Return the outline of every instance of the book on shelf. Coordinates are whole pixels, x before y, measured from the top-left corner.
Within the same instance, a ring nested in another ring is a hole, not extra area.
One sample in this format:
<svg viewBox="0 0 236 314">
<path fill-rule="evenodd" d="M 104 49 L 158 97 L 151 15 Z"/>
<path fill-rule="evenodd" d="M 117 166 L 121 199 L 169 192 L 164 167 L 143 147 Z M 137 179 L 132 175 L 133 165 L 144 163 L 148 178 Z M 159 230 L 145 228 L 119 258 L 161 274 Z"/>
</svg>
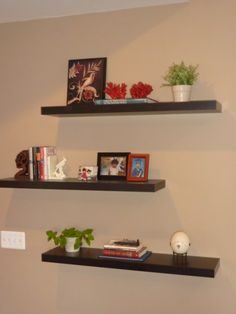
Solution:
<svg viewBox="0 0 236 314">
<path fill-rule="evenodd" d="M 126 250 L 114 249 L 104 249 L 103 251 L 103 255 L 107 256 L 120 257 L 141 258 L 147 251 L 147 247 L 143 247 L 139 250 L 135 251 Z"/>
<path fill-rule="evenodd" d="M 102 99 L 96 100 L 94 101 L 95 105 L 112 105 L 129 104 L 135 104 L 152 103 L 157 103 L 157 101 L 153 99 L 147 97 L 145 98 L 140 98 L 132 99 L 134 98 L 116 99 Z"/>
<path fill-rule="evenodd" d="M 152 252 L 151 251 L 147 251 L 143 256 L 138 258 L 126 257 L 111 256 L 103 255 L 99 255 L 98 258 L 102 259 L 106 259 L 122 261 L 139 262 L 144 262 L 147 258 L 151 256 Z"/>
<path fill-rule="evenodd" d="M 54 178 L 54 174 L 56 167 L 57 162 L 57 158 L 56 147 L 54 146 L 35 146 L 29 148 L 29 169 L 30 179 L 33 180 L 45 180 Z"/>
<path fill-rule="evenodd" d="M 138 241 L 140 240 L 134 240 L 123 239 L 119 240 L 111 240 L 106 244 L 104 245 L 104 249 L 118 249 L 126 251 L 132 251 L 137 252 L 137 251 L 142 249 L 143 248 L 143 244 Z"/>
</svg>

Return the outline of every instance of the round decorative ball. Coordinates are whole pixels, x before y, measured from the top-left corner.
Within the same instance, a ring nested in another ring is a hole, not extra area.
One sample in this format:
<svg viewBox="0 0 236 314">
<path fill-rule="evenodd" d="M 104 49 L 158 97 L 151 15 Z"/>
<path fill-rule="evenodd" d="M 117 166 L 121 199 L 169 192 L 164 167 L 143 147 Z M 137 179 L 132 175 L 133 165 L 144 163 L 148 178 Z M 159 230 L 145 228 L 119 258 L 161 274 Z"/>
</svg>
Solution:
<svg viewBox="0 0 236 314">
<path fill-rule="evenodd" d="M 172 249 L 175 254 L 186 254 L 190 246 L 190 240 L 188 236 L 185 232 L 181 231 L 176 231 L 171 237 L 170 241 L 170 245 Z"/>
</svg>

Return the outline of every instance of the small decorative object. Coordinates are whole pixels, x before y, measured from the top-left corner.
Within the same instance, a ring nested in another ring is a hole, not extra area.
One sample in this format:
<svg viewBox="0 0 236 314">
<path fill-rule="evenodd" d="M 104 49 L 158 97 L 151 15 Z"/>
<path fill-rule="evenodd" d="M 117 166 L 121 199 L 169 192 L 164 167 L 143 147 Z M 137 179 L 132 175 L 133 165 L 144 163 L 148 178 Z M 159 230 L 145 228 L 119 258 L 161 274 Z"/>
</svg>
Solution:
<svg viewBox="0 0 236 314">
<path fill-rule="evenodd" d="M 29 178 L 29 154 L 28 150 L 24 150 L 17 154 L 15 161 L 17 169 L 23 168 L 15 174 L 15 178 L 18 179 L 25 179 Z"/>
<path fill-rule="evenodd" d="M 173 251 L 173 254 L 178 255 L 187 255 L 188 250 L 191 244 L 190 245 L 190 240 L 188 236 L 185 232 L 181 231 L 176 231 L 171 237 L 170 241 L 170 245 Z"/>
<path fill-rule="evenodd" d="M 116 84 L 111 82 L 108 82 L 106 87 L 105 89 L 105 93 L 112 99 L 125 99 L 127 90 L 127 85 L 124 83 L 120 84 Z"/>
<path fill-rule="evenodd" d="M 94 240 L 93 231 L 93 229 L 90 229 L 80 230 L 74 227 L 70 227 L 72 228 L 64 229 L 59 235 L 57 231 L 48 230 L 46 233 L 48 237 L 48 241 L 54 241 L 55 245 L 61 247 L 61 248 L 65 248 L 66 252 L 71 253 L 78 252 L 83 243 L 83 239 L 90 247 L 92 241 Z"/>
<path fill-rule="evenodd" d="M 197 71 L 198 65 L 195 66 L 191 65 L 187 66 L 183 61 L 179 64 L 174 63 L 170 66 L 168 71 L 166 75 L 163 77 L 165 81 L 169 84 L 163 84 L 163 86 L 171 86 L 172 88 L 173 95 L 174 99 L 174 101 L 179 102 L 188 101 L 190 100 L 191 92 L 191 86 L 196 82 L 199 75 Z"/>
<path fill-rule="evenodd" d="M 63 158 L 56 166 L 56 168 L 54 174 L 55 178 L 59 179 L 63 179 L 67 177 L 66 176 L 63 171 L 63 169 L 65 165 L 67 160 L 65 159 L 67 158 Z"/>
<path fill-rule="evenodd" d="M 98 167 L 96 166 L 79 166 L 78 179 L 80 181 L 96 181 L 97 179 Z"/>
<path fill-rule="evenodd" d="M 112 152 L 100 152 L 102 153 L 98 153 L 97 159 L 98 171 L 98 179 L 109 180 L 126 180 L 127 174 L 127 168 L 129 152 L 116 152 L 118 153 Z"/>
<path fill-rule="evenodd" d="M 128 171 L 127 180 L 130 181 L 148 181 L 149 161 L 150 155 L 148 154 L 130 154 L 128 160 Z"/>
<path fill-rule="evenodd" d="M 83 59 L 69 60 L 68 80 L 67 105 L 84 103 L 88 102 L 92 102 L 96 99 L 103 99 L 105 95 L 104 94 L 105 83 L 106 77 L 106 58 L 94 58 L 90 59 Z"/>
<path fill-rule="evenodd" d="M 152 86 L 148 84 L 146 84 L 142 82 L 138 82 L 137 84 L 133 84 L 130 90 L 131 97 L 135 99 L 146 98 L 153 90 Z"/>
</svg>

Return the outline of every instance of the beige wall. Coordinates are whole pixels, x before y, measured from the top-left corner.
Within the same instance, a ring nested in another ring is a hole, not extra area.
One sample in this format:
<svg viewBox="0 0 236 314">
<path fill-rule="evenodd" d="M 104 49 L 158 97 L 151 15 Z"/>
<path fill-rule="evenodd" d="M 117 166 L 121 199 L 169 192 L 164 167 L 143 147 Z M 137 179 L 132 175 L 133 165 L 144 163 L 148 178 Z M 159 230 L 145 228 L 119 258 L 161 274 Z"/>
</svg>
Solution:
<svg viewBox="0 0 236 314">
<path fill-rule="evenodd" d="M 131 10 L 109 13 L 0 25 L 0 78 L 1 98 L 0 135 L 2 151 L 1 156 L 0 177 L 12 176 L 15 172 L 14 157 L 22 149 L 34 145 L 56 145 L 68 160 L 68 173 L 75 177 L 79 163 L 95 164 L 97 151 L 151 152 L 151 177 L 167 179 L 167 188 L 156 193 L 133 193 L 70 191 L 17 190 L 0 189 L 0 230 L 21 230 L 26 232 L 27 251 L 0 250 L 0 314 L 7 314 L 98 314 L 110 313 L 163 314 L 175 313 L 180 314 L 234 314 L 236 310 L 235 232 L 236 218 L 236 185 L 235 181 L 236 159 L 236 104 L 235 88 L 236 50 L 236 24 L 235 19 L 236 5 L 234 0 L 193 0 L 188 4 Z M 171 100 L 170 88 L 160 88 L 163 73 L 171 63 L 183 60 L 188 63 L 199 64 L 200 78 L 193 91 L 193 99 L 218 99 L 223 105 L 223 114 L 210 114 L 122 117 L 53 118 L 40 115 L 40 106 L 65 105 L 68 59 L 92 57 L 108 56 L 108 81 L 133 83 L 140 80 L 151 83 L 154 87 L 153 97 L 162 100 Z M 42 263 L 40 254 L 53 246 L 46 241 L 45 231 L 49 228 L 59 228 L 75 224 L 81 227 L 93 227 L 96 235 L 95 247 L 101 247 L 108 239 L 123 236 L 140 238 L 155 252 L 170 252 L 169 239 L 172 232 L 178 229 L 185 229 L 192 239 L 191 255 L 220 256 L 221 266 L 215 279 L 202 278 Z"/>
</svg>

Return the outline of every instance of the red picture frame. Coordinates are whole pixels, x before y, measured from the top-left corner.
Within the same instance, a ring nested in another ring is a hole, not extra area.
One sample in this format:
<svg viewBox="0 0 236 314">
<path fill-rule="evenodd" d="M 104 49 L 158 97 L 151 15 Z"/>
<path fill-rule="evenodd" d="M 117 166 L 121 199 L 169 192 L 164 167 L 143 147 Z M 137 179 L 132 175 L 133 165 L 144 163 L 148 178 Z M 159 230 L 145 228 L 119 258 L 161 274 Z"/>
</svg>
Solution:
<svg viewBox="0 0 236 314">
<path fill-rule="evenodd" d="M 149 163 L 150 155 L 148 154 L 129 154 L 128 162 L 128 166 L 127 181 L 139 181 L 143 182 L 148 181 Z"/>
</svg>

